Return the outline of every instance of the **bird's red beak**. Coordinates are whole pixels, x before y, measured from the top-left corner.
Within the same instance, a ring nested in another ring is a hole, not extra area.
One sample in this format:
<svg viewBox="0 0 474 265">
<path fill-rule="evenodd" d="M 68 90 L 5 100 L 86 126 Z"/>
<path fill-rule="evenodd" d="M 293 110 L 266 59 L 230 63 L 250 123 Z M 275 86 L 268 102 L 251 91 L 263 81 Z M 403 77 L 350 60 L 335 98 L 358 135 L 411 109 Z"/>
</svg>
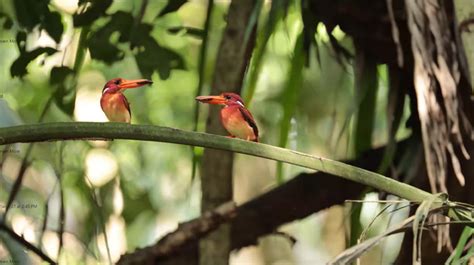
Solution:
<svg viewBox="0 0 474 265">
<path fill-rule="evenodd" d="M 224 97 L 220 96 L 200 96 L 196 97 L 196 100 L 201 102 L 204 103 L 212 104 L 225 105 L 227 101 Z"/>
<path fill-rule="evenodd" d="M 123 90 L 123 89 L 134 88 L 140 87 L 148 84 L 152 84 L 153 83 L 151 80 L 145 79 L 127 80 L 124 79 L 118 86 Z"/>
</svg>

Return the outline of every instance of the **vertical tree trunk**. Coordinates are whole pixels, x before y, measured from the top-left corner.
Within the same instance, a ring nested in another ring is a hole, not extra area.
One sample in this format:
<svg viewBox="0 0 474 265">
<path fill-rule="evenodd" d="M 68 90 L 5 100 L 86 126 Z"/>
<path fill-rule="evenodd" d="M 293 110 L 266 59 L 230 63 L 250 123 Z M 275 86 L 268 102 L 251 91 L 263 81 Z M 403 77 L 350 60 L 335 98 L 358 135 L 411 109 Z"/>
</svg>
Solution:
<svg viewBox="0 0 474 265">
<path fill-rule="evenodd" d="M 246 36 L 249 27 L 253 30 L 254 25 L 249 25 L 249 20 L 257 1 L 251 0 L 233 0 L 230 5 L 227 17 L 227 25 L 221 41 L 217 57 L 211 91 L 211 94 L 219 94 L 225 91 L 240 93 L 243 76 L 249 60 L 249 50 L 253 45 L 253 38 Z M 233 164 L 233 153 L 229 152 L 210 149 L 206 149 L 204 153 L 201 172 L 202 198 L 202 211 L 210 210 L 225 202 L 232 200 L 233 196 L 232 176 Z M 204 265 L 209 264 L 227 264 L 229 260 L 229 255 L 231 248 L 231 230 L 230 225 L 226 224 L 200 241 L 200 264 Z M 214 134 L 225 135 L 227 134 L 220 123 L 219 108 L 215 107 L 211 107 L 209 116 L 207 120 L 207 125 L 206 132 Z"/>
</svg>

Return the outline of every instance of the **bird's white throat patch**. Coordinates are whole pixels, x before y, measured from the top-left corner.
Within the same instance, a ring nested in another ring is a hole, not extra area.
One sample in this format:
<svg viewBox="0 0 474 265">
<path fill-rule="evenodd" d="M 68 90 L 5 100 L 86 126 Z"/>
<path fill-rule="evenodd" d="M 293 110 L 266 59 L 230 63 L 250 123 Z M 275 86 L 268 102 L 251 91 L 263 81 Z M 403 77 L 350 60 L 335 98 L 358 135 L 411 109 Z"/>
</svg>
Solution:
<svg viewBox="0 0 474 265">
<path fill-rule="evenodd" d="M 104 94 L 109 90 L 111 89 L 108 87 L 104 89 L 102 93 L 103 94 Z"/>
<path fill-rule="evenodd" d="M 240 106 L 245 107 L 243 103 L 239 100 L 236 101 Z"/>
</svg>

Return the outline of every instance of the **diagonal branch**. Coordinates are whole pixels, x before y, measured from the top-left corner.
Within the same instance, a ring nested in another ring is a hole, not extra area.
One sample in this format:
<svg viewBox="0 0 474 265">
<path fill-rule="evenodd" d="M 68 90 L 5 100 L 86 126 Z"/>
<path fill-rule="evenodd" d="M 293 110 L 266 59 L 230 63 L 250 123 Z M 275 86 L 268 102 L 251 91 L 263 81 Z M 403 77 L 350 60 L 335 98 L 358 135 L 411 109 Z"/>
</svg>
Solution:
<svg viewBox="0 0 474 265">
<path fill-rule="evenodd" d="M 224 223 L 232 219 L 236 216 L 236 205 L 232 202 L 228 202 L 211 211 L 205 212 L 201 217 L 179 225 L 179 228 L 175 231 L 165 236 L 154 245 L 141 249 L 137 250 L 132 253 L 123 255 L 120 259 L 118 263 L 123 265 L 130 264 L 153 264 L 155 259 L 164 258 L 168 258 L 179 251 L 182 250 L 185 245 L 191 242 L 196 243 L 198 239 L 202 238 L 210 232 L 218 228 L 220 224 Z"/>
<path fill-rule="evenodd" d="M 277 232 L 278 227 L 286 223 L 303 218 L 332 206 L 344 203 L 345 200 L 358 197 L 365 187 L 357 183 L 332 176 L 323 172 L 301 173 L 286 183 L 272 190 L 267 192 L 252 200 L 241 205 L 236 209 L 229 209 L 228 219 L 221 218 L 221 222 L 230 222 L 232 229 L 232 240 L 231 249 L 235 250 L 257 243 L 258 237 Z M 192 256 L 193 250 L 197 248 L 197 240 L 206 234 L 202 233 L 189 236 L 189 224 L 197 224 L 207 223 L 207 217 L 204 215 L 179 226 L 176 231 L 169 234 L 152 246 L 132 252 L 133 253 L 122 256 L 120 261 L 124 264 L 144 264 L 156 262 L 168 264 L 175 264 L 188 256 Z M 376 170 L 382 159 L 385 147 L 381 147 L 366 152 L 356 160 L 347 162 L 353 165 L 371 170 Z M 399 142 L 399 155 L 403 153 L 408 141 Z M 225 205 L 219 208 L 225 209 Z M 181 235 L 186 234 L 186 238 Z M 213 229 L 211 226 L 206 228 Z M 184 262 L 179 264 L 188 264 Z"/>
</svg>

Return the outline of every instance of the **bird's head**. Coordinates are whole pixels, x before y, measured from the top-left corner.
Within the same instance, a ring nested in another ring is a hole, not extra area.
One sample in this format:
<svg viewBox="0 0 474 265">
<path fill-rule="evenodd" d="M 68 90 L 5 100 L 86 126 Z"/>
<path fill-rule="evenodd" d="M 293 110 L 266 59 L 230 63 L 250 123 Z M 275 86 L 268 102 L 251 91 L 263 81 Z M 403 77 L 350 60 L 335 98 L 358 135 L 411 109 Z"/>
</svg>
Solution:
<svg viewBox="0 0 474 265">
<path fill-rule="evenodd" d="M 121 78 L 114 78 L 107 82 L 104 87 L 102 91 L 102 94 L 109 93 L 117 93 L 129 88 L 136 88 L 145 85 L 154 83 L 152 81 L 147 79 L 143 79 L 129 80 Z"/>
<path fill-rule="evenodd" d="M 238 94 L 229 92 L 225 92 L 217 96 L 200 96 L 196 97 L 196 100 L 201 102 L 204 103 L 222 105 L 228 105 L 237 104 L 243 107 L 244 107 L 244 104 L 242 99 Z"/>
</svg>

